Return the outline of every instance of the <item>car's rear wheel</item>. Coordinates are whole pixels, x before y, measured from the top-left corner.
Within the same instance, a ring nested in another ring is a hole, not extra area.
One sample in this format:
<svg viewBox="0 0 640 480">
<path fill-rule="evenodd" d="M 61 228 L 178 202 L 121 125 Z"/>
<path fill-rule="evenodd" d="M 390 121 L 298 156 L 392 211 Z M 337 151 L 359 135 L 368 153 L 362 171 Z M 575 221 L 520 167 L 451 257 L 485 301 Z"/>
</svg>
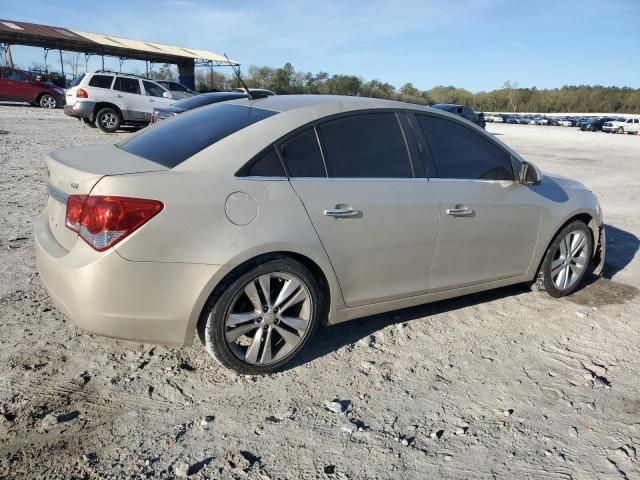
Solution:
<svg viewBox="0 0 640 480">
<path fill-rule="evenodd" d="M 304 265 L 290 258 L 280 258 L 265 262 L 238 276 L 222 287 L 221 292 L 210 299 L 202 314 L 199 329 L 200 336 L 208 352 L 222 365 L 242 374 L 265 374 L 277 371 L 292 361 L 304 347 L 312 336 L 319 322 L 322 295 L 314 276 Z"/>
<path fill-rule="evenodd" d="M 54 96 L 49 94 L 45 94 L 40 97 L 38 104 L 42 108 L 55 109 L 57 106 L 57 102 Z"/>
<path fill-rule="evenodd" d="M 625 133 L 624 132 L 624 131 L 623 127 L 618 127 L 617 132 L 619 134 Z"/>
<path fill-rule="evenodd" d="M 114 109 L 109 107 L 107 107 L 102 109 L 97 113 L 96 118 L 96 124 L 98 128 L 102 131 L 106 133 L 112 133 L 118 130 L 120 126 L 122 119 L 120 113 Z"/>
<path fill-rule="evenodd" d="M 96 121 L 88 118 L 83 118 L 81 119 L 83 124 L 91 128 L 97 128 Z"/>
<path fill-rule="evenodd" d="M 545 291 L 554 297 L 561 297 L 573 293 L 578 287 L 589 269 L 593 251 L 593 243 L 591 233 L 588 226 L 584 222 L 577 220 L 572 222 L 561 230 L 556 236 L 549 247 L 543 260 L 536 280 L 533 285 L 534 289 Z"/>
</svg>

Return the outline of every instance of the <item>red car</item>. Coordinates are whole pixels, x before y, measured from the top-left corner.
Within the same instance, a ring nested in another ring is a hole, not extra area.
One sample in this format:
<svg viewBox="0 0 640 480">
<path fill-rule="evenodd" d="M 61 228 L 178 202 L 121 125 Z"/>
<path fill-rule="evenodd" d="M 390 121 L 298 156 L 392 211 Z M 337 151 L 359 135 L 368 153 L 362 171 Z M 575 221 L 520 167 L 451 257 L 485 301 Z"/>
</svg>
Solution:
<svg viewBox="0 0 640 480">
<path fill-rule="evenodd" d="M 7 67 L 0 67 L 0 100 L 11 101 L 29 102 L 34 105 L 38 105 L 43 108 L 55 108 L 64 104 L 65 99 L 64 90 L 51 83 L 40 80 L 31 73 Z"/>
</svg>

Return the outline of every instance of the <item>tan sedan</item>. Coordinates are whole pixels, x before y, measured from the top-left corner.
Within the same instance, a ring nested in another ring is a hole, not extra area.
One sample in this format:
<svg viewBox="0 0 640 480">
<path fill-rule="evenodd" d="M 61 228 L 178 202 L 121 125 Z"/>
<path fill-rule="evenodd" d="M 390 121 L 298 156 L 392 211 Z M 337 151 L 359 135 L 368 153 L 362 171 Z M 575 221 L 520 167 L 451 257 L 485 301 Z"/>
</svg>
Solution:
<svg viewBox="0 0 640 480">
<path fill-rule="evenodd" d="M 267 373 L 282 368 L 302 350 L 319 324 L 328 324 L 526 281 L 556 297 L 573 293 L 588 270 L 599 274 L 604 260 L 604 237 L 600 207 L 594 194 L 576 181 L 544 175 L 500 141 L 464 119 L 428 107 L 366 98 L 323 96 L 274 96 L 257 100 L 238 100 L 195 109 L 146 129 L 115 145 L 90 146 L 54 151 L 49 158 L 49 202 L 35 226 L 37 262 L 42 281 L 59 309 L 83 328 L 100 335 L 179 346 L 191 344 L 197 332 L 210 354 L 225 366 L 243 373 Z"/>
</svg>

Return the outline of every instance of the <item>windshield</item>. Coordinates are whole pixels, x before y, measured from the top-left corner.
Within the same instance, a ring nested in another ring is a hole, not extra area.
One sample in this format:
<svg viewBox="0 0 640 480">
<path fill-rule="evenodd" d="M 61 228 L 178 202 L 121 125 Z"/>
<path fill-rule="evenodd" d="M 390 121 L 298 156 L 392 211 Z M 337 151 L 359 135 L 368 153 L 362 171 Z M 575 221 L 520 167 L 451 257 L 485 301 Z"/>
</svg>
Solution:
<svg viewBox="0 0 640 480">
<path fill-rule="evenodd" d="M 116 145 L 126 151 L 170 168 L 175 167 L 197 153 L 224 138 L 250 125 L 276 114 L 278 112 L 252 107 L 220 103 L 206 108 L 194 110 L 180 115 L 170 120 L 164 121 L 149 129 L 146 129 Z"/>
<path fill-rule="evenodd" d="M 71 85 L 71 87 L 75 87 L 79 85 L 85 76 L 85 72 L 81 74 L 77 75 L 74 79 Z"/>
</svg>

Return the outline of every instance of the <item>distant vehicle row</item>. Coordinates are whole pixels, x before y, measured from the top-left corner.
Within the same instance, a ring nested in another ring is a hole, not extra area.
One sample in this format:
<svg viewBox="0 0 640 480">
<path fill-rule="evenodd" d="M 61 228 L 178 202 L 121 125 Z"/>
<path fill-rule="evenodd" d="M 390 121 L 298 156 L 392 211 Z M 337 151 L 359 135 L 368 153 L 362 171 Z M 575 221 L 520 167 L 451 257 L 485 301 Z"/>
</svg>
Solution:
<svg viewBox="0 0 640 480">
<path fill-rule="evenodd" d="M 570 127 L 578 127 L 582 131 L 602 131 L 612 133 L 638 133 L 640 130 L 640 119 L 636 118 L 612 117 L 586 116 L 550 116 L 538 115 L 505 114 L 500 113 L 496 114 L 485 114 L 485 120 L 489 122 L 514 124 L 543 125 Z"/>
</svg>

